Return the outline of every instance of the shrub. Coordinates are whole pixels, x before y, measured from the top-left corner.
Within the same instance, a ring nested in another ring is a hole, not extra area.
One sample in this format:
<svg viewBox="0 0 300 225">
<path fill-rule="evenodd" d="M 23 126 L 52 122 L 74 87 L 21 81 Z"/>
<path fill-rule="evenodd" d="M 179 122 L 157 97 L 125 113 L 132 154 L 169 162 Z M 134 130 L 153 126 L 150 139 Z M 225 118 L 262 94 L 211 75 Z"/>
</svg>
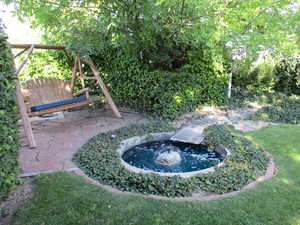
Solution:
<svg viewBox="0 0 300 225">
<path fill-rule="evenodd" d="M 17 122 L 18 118 L 16 102 L 15 87 L 15 82 L 16 78 L 14 75 L 13 58 L 9 47 L 6 41 L 7 37 L 0 29 L 0 97 L 0 125 L 1 129 L 0 136 L 0 199 L 4 199 L 8 194 L 11 188 L 15 186 L 18 181 L 17 177 L 18 169 L 18 164 L 17 160 L 19 144 L 18 141 Z"/>
<path fill-rule="evenodd" d="M 199 56 L 191 55 L 189 61 L 180 70 L 169 71 L 158 69 L 151 70 L 147 65 L 141 64 L 136 59 L 123 56 L 114 59 L 111 63 L 109 67 L 103 68 L 106 72 L 104 78 L 105 82 L 109 85 L 111 93 L 116 103 L 131 107 L 139 111 L 144 112 L 154 117 L 158 117 L 166 119 L 173 119 L 182 114 L 188 112 L 195 110 L 200 104 L 223 104 L 226 100 L 226 96 L 228 77 L 226 73 L 213 64 L 212 59 L 205 59 L 205 57 L 200 58 Z"/>
<path fill-rule="evenodd" d="M 299 124 L 300 122 L 300 100 L 298 96 L 291 96 L 289 97 L 284 97 L 281 101 L 274 104 L 273 105 L 264 107 L 259 110 L 253 115 L 249 116 L 248 119 L 255 120 L 262 120 L 266 121 L 284 123 L 295 124 Z"/>
<path fill-rule="evenodd" d="M 275 70 L 275 74 L 277 79 L 277 81 L 275 85 L 275 90 L 287 93 L 288 94 L 300 94 L 300 55 L 296 55 L 296 56 L 284 59 L 278 64 Z"/>
<path fill-rule="evenodd" d="M 239 107 L 244 107 L 251 103 L 255 102 L 259 104 L 272 104 L 281 101 L 286 98 L 286 95 L 282 93 L 273 91 L 260 90 L 252 89 L 246 89 L 238 87 L 232 89 L 232 92 L 230 100 L 227 103 L 223 108 L 228 108 L 233 109 Z"/>
<path fill-rule="evenodd" d="M 234 86 L 239 87 L 246 88 L 250 90 L 263 91 L 268 91 L 273 89 L 275 84 L 276 79 L 274 72 L 277 61 L 277 59 L 270 56 L 263 57 L 259 56 L 255 62 L 251 63 L 246 60 L 243 63 L 237 64 L 235 70 L 233 74 L 233 82 Z"/>
</svg>

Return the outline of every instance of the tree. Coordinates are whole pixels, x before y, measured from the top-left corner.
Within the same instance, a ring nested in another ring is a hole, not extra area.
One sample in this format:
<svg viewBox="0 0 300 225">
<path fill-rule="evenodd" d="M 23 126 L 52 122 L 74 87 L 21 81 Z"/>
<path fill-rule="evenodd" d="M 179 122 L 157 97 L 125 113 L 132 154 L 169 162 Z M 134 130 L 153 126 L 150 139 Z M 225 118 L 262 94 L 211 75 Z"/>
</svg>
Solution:
<svg viewBox="0 0 300 225">
<path fill-rule="evenodd" d="M 45 42 L 64 44 L 75 50 L 80 54 L 92 56 L 104 73 L 104 78 L 114 89 L 114 98 L 129 105 L 133 105 L 149 112 L 159 112 L 164 111 L 167 116 L 175 112 L 185 112 L 192 109 L 205 102 L 224 103 L 224 90 L 229 77 L 228 73 L 240 65 L 248 65 L 264 51 L 273 56 L 289 55 L 299 51 L 299 42 L 300 0 L 201 0 L 62 0 L 6 0 L 6 2 L 14 2 L 17 15 L 30 18 L 33 25 L 42 28 L 45 32 Z M 169 108 L 165 104 L 174 101 Z M 161 94 L 162 90 L 166 93 L 166 98 Z M 175 88 L 174 79 L 177 83 Z"/>
<path fill-rule="evenodd" d="M 175 41 L 180 38 L 193 43 L 201 43 L 205 40 L 209 44 L 215 47 L 216 43 L 222 47 L 227 47 L 237 52 L 242 48 L 246 51 L 247 57 L 254 58 L 259 51 L 267 50 L 275 54 L 289 54 L 299 50 L 299 44 L 300 30 L 299 26 L 300 16 L 299 10 L 300 0 L 253 0 L 249 1 L 241 0 L 205 0 L 201 1 L 193 0 L 149 0 L 145 1 L 133 0 L 88 0 L 84 1 L 78 0 L 47 0 L 43 1 L 35 0 L 6 0 L 6 2 L 14 2 L 19 17 L 30 17 L 33 25 L 41 27 L 48 33 L 56 34 L 55 40 L 75 42 L 74 37 L 88 45 L 98 41 L 104 41 L 112 38 L 116 41 L 129 40 L 138 42 L 147 39 L 147 31 L 164 32 L 168 31 L 168 36 Z M 87 51 L 93 51 L 96 46 L 89 46 Z"/>
</svg>

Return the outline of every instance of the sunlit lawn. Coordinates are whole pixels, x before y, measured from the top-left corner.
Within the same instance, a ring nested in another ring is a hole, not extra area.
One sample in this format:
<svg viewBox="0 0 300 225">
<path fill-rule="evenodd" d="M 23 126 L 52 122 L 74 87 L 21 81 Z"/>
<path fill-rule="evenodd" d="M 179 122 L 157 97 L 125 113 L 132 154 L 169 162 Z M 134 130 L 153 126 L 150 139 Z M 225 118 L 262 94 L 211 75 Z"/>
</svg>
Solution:
<svg viewBox="0 0 300 225">
<path fill-rule="evenodd" d="M 260 131 L 248 133 L 248 136 L 268 150 L 274 156 L 278 169 L 276 177 L 259 184 L 256 188 L 227 199 L 211 201 L 197 201 L 179 202 L 152 200 L 141 197 L 113 194 L 86 181 L 80 177 L 66 172 L 44 175 L 37 178 L 37 187 L 34 199 L 18 211 L 14 224 L 29 224 L 36 225 L 47 224 L 51 225 L 76 224 L 119 225 L 126 224 L 147 225 L 167 224 L 182 225 L 186 224 L 221 225 L 286 225 L 291 224 L 300 225 L 300 126 L 284 125 L 264 128 Z"/>
</svg>

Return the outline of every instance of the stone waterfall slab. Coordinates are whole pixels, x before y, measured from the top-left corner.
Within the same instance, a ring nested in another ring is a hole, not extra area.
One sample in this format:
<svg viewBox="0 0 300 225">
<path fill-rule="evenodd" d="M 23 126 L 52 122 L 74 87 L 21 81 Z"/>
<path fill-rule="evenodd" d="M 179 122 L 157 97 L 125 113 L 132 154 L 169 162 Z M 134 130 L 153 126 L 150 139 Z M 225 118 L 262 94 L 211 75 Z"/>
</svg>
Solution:
<svg viewBox="0 0 300 225">
<path fill-rule="evenodd" d="M 203 132 L 203 130 L 207 127 L 205 126 L 196 126 L 194 127 L 190 126 L 181 129 L 173 135 L 170 139 L 170 140 L 175 141 L 183 142 L 187 143 L 200 144 L 203 140 L 206 137 L 202 134 Z"/>
</svg>

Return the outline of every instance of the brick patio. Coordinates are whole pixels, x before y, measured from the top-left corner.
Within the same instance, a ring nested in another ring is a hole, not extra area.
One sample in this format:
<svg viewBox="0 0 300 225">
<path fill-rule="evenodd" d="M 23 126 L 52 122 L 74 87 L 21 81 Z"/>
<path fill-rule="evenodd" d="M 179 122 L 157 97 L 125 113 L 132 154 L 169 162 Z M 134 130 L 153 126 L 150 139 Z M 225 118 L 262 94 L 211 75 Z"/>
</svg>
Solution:
<svg viewBox="0 0 300 225">
<path fill-rule="evenodd" d="M 38 148 L 30 149 L 24 134 L 23 127 L 20 126 L 21 143 L 20 156 L 21 176 L 44 172 L 64 170 L 76 170 L 76 165 L 71 161 L 73 154 L 77 151 L 79 147 L 85 143 L 92 137 L 99 133 L 120 128 L 129 124 L 146 122 L 147 120 L 138 114 L 132 113 L 122 113 L 123 119 L 114 118 L 112 112 L 108 110 L 106 111 L 100 110 L 91 113 L 87 110 L 76 110 L 78 111 L 66 112 L 65 111 L 63 119 L 53 119 L 33 122 L 33 130 L 38 146 Z"/>
</svg>

